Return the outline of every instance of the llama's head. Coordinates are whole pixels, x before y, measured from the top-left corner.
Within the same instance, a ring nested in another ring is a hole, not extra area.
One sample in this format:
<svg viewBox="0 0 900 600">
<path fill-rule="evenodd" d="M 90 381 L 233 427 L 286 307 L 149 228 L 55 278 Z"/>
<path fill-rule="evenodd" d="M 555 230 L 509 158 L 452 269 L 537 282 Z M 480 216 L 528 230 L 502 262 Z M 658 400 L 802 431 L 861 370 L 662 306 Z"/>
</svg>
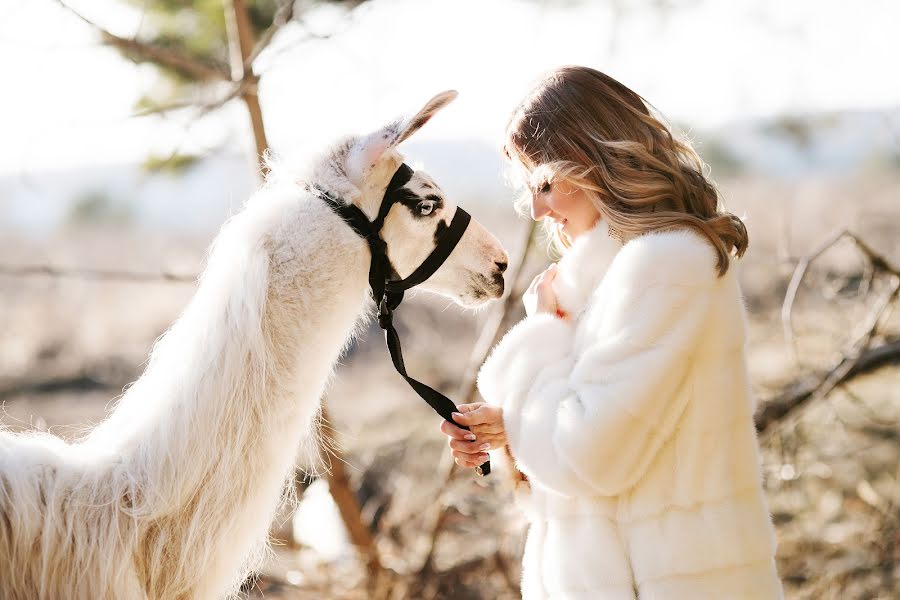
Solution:
<svg viewBox="0 0 900 600">
<path fill-rule="evenodd" d="M 436 240 L 448 226 L 458 207 L 427 173 L 417 169 L 398 192 L 400 200 L 393 205 L 387 215 L 381 232 L 387 246 L 388 257 L 400 277 L 405 277 L 414 271 L 435 248 Z M 404 160 L 396 147 L 425 124 L 436 112 L 451 102 L 458 95 L 453 90 L 436 96 L 412 117 L 395 121 L 368 135 L 350 140 L 344 146 L 339 162 L 346 177 L 355 189 L 351 198 L 372 220 L 377 215 L 388 183 Z M 453 299 L 463 306 L 474 307 L 501 296 L 504 289 L 503 273 L 508 263 L 508 255 L 496 237 L 473 218 L 456 247 L 441 267 L 419 287 Z"/>
</svg>

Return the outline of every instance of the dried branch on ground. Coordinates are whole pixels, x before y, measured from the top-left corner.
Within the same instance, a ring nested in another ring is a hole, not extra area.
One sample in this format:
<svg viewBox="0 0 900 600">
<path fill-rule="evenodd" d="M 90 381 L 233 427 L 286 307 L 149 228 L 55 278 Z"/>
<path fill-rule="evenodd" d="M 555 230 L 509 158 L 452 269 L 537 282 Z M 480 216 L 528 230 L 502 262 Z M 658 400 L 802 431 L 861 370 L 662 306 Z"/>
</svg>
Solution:
<svg viewBox="0 0 900 600">
<path fill-rule="evenodd" d="M 756 415 L 756 426 L 760 434 L 766 433 L 775 425 L 790 418 L 805 406 L 827 396 L 834 388 L 858 375 L 868 372 L 884 364 L 900 360 L 900 342 L 893 340 L 883 340 L 876 345 L 872 345 L 879 337 L 879 326 L 900 296 L 900 271 L 858 236 L 848 230 L 841 230 L 830 237 L 811 253 L 799 260 L 785 294 L 782 310 L 782 321 L 786 338 L 789 343 L 794 344 L 793 313 L 797 293 L 807 274 L 810 266 L 828 250 L 843 239 L 851 239 L 866 259 L 866 269 L 870 274 L 867 281 L 883 275 L 888 281 L 887 290 L 874 303 L 866 317 L 858 326 L 856 334 L 847 345 L 841 357 L 833 366 L 817 376 L 806 376 L 786 387 L 785 391 L 763 403 Z"/>
</svg>

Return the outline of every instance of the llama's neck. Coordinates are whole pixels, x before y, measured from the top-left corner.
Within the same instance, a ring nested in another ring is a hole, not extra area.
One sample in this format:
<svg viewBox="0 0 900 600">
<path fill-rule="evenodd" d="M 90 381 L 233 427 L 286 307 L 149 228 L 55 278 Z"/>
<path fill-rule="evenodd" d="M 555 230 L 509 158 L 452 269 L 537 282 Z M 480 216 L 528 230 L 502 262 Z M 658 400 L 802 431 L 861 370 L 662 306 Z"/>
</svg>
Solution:
<svg viewBox="0 0 900 600">
<path fill-rule="evenodd" d="M 325 386 L 340 351 L 352 333 L 366 300 L 368 256 L 364 243 L 317 199 L 296 200 L 296 187 L 287 194 L 266 190 L 222 230 L 196 295 L 180 319 L 156 346 L 148 370 L 126 395 L 109 419 L 95 430 L 84 444 L 118 455 L 119 482 L 134 506 L 125 508 L 147 523 L 143 544 L 179 548 L 183 554 L 185 576 L 229 583 L 255 546 L 264 539 L 284 481 L 292 470 L 300 440 L 314 440 L 309 434 Z M 149 581 L 170 582 L 173 574 L 150 571 L 139 575 Z M 202 564 L 185 558 L 202 546 Z M 161 564 L 150 561 L 143 568 L 159 570 Z M 149 555 L 161 549 L 147 548 Z"/>
</svg>

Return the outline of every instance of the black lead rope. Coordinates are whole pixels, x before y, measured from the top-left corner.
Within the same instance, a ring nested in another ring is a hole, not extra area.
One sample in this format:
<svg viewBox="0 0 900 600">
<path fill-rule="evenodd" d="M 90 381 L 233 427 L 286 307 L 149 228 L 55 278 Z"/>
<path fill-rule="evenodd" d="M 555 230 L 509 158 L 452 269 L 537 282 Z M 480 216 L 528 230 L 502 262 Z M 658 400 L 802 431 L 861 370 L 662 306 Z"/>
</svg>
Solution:
<svg viewBox="0 0 900 600">
<path fill-rule="evenodd" d="M 359 235 L 368 243 L 371 253 L 371 260 L 368 279 L 371 293 L 378 307 L 378 324 L 385 332 L 386 343 L 395 369 L 418 395 L 430 405 L 441 417 L 465 430 L 470 429 L 453 421 L 452 413 L 458 410 L 453 401 L 429 386 L 413 378 L 408 374 L 404 363 L 399 336 L 393 324 L 393 313 L 403 300 L 404 291 L 424 282 L 445 262 L 462 237 L 471 220 L 467 212 L 458 206 L 448 229 L 441 234 L 434 249 L 416 270 L 404 279 L 395 279 L 396 274 L 387 256 L 387 247 L 380 233 L 389 210 L 397 200 L 396 192 L 412 178 L 413 170 L 404 163 L 398 168 L 387 187 L 376 219 L 370 222 L 363 211 L 353 204 L 345 204 L 318 187 L 313 187 L 313 191 L 324 201 Z M 486 461 L 475 470 L 480 475 L 489 475 L 491 462 Z"/>
</svg>

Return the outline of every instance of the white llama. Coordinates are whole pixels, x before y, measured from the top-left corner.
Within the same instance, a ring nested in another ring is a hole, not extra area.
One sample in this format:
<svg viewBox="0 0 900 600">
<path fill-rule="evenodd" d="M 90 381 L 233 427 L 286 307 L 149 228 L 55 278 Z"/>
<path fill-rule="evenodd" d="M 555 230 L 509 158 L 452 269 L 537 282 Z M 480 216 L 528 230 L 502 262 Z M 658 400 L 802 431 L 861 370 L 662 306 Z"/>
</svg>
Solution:
<svg viewBox="0 0 900 600">
<path fill-rule="evenodd" d="M 295 449 L 311 436 L 321 396 L 337 359 L 368 309 L 369 246 L 309 188 L 314 184 L 332 196 L 353 203 L 374 219 L 389 179 L 402 162 L 396 147 L 457 95 L 447 91 L 435 97 L 414 117 L 392 123 L 368 136 L 347 139 L 317 161 L 302 178 L 272 177 L 223 228 L 212 247 L 196 294 L 179 319 L 153 349 L 147 369 L 120 400 L 113 413 L 82 440 L 71 445 L 51 435 L 0 433 L 0 598 L 5 600 L 64 599 L 212 599 L 232 596 L 266 551 L 267 530 L 295 461 Z M 445 227 L 457 210 L 426 173 L 416 172 L 404 188 L 404 201 L 393 206 L 382 229 L 391 262 L 401 277 L 411 273 L 434 247 L 435 233 Z M 506 254 L 495 237 L 473 221 L 448 261 L 422 286 L 471 307 L 502 294 Z"/>
</svg>

